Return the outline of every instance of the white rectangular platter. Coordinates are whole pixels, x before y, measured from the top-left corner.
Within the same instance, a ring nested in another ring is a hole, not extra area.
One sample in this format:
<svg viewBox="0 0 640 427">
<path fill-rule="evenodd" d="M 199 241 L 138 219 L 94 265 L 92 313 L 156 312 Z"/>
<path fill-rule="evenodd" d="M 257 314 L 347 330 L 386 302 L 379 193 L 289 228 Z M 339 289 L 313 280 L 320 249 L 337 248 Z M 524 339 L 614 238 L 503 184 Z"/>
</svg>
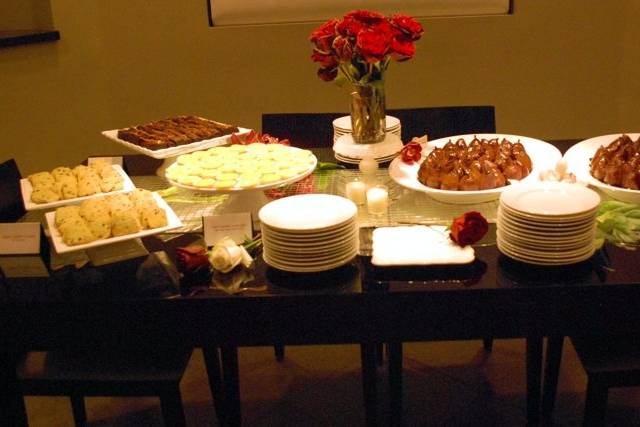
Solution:
<svg viewBox="0 0 640 427">
<path fill-rule="evenodd" d="M 129 192 L 135 190 L 135 185 L 120 165 L 113 165 L 112 166 L 123 178 L 123 189 L 106 193 L 97 193 L 93 195 L 79 197 L 70 199 L 66 199 L 47 203 L 35 203 L 31 201 L 31 193 L 33 189 L 31 184 L 27 178 L 20 179 L 20 185 L 24 206 L 27 211 L 45 209 L 49 209 L 70 204 L 78 203 L 84 200 L 122 192 Z"/>
<path fill-rule="evenodd" d="M 156 150 L 149 149 L 118 138 L 118 129 L 103 131 L 102 134 L 109 139 L 135 151 L 157 159 L 164 159 L 184 154 L 217 146 L 229 144 L 231 140 L 231 134 L 205 140 L 198 141 L 188 144 L 172 147 Z M 249 133 L 250 129 L 239 127 L 236 134 L 241 135 Z"/>
<path fill-rule="evenodd" d="M 139 232 L 110 238 L 97 240 L 86 244 L 71 246 L 65 244 L 59 231 L 55 225 L 55 211 L 47 212 L 45 216 L 47 224 L 55 250 L 59 254 L 88 249 L 151 235 L 160 233 L 183 226 L 182 221 L 165 201 L 156 193 L 152 193 L 159 207 L 165 210 L 167 217 L 167 226 L 151 229 L 143 230 Z"/>
</svg>

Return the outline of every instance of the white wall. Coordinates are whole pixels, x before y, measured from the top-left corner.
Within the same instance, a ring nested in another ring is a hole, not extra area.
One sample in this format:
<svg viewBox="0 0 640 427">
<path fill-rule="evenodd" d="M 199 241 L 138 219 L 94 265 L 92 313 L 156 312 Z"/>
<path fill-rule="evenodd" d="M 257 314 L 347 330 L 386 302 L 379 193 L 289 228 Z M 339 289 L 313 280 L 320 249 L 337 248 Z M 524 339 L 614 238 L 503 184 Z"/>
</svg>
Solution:
<svg viewBox="0 0 640 427">
<path fill-rule="evenodd" d="M 259 129 L 261 112 L 298 112 L 347 111 L 347 92 L 315 77 L 316 67 L 310 60 L 311 47 L 306 37 L 317 24 L 208 28 L 204 1 L 143 0 L 97 0 L 89 2 L 70 0 L 51 0 L 54 26 L 62 33 L 60 42 L 0 50 L 0 160 L 15 156 L 23 173 L 78 162 L 91 154 L 121 153 L 127 151 L 102 137 L 100 131 L 179 114 L 196 114 Z M 496 105 L 498 131 L 548 139 L 587 137 L 610 132 L 640 130 L 640 116 L 635 112 L 640 86 L 636 77 L 640 64 L 638 20 L 640 8 L 633 0 L 602 2 L 591 0 L 515 0 L 515 15 L 509 16 L 454 18 L 435 18 L 422 21 L 426 31 L 415 58 L 409 62 L 391 65 L 387 80 L 388 108 L 452 105 Z"/>
</svg>

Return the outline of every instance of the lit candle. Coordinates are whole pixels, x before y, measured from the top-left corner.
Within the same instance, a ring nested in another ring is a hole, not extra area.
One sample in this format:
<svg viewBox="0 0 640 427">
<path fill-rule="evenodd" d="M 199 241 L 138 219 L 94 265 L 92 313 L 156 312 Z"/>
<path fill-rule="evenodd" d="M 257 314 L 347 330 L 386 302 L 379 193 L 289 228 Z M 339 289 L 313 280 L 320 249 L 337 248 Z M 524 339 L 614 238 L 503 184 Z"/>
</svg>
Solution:
<svg viewBox="0 0 640 427">
<path fill-rule="evenodd" d="M 366 195 L 368 212 L 371 214 L 378 215 L 386 213 L 388 208 L 388 193 L 387 189 L 383 186 L 376 186 L 368 189 Z"/>
<path fill-rule="evenodd" d="M 345 189 L 345 193 L 346 197 L 353 201 L 357 205 L 361 205 L 365 203 L 366 197 L 366 187 L 365 183 L 361 181 L 356 180 L 347 183 Z"/>
</svg>

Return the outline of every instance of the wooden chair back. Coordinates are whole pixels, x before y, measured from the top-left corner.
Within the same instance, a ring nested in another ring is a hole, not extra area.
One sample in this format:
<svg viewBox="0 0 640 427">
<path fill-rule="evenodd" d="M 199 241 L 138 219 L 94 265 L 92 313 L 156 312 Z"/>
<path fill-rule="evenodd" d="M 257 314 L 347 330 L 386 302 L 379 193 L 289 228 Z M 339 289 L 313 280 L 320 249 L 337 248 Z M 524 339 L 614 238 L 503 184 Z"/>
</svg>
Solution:
<svg viewBox="0 0 640 427">
<path fill-rule="evenodd" d="M 437 107 L 394 109 L 388 109 L 387 114 L 396 117 L 401 121 L 403 142 L 407 143 L 414 137 L 428 135 L 430 140 L 461 134 L 474 133 L 492 133 L 496 132 L 495 115 L 495 108 L 491 106 L 459 106 L 457 107 Z M 322 147 L 329 147 L 333 145 L 333 120 L 349 113 L 264 113 L 262 117 L 262 126 L 261 131 L 282 139 L 286 138 L 290 140 L 292 145 L 303 148 Z"/>
</svg>

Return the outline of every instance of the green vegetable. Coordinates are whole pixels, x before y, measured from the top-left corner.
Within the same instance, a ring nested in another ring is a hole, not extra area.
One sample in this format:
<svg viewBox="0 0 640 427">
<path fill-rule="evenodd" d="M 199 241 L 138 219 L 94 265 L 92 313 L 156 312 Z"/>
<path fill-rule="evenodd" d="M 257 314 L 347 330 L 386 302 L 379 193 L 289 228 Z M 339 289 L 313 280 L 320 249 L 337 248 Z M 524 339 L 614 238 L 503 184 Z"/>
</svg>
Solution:
<svg viewBox="0 0 640 427">
<path fill-rule="evenodd" d="M 597 239 L 606 240 L 614 243 L 632 245 L 636 245 L 640 244 L 640 205 L 636 204 L 611 200 L 602 203 L 599 208 L 596 220 L 597 226 Z"/>
</svg>

